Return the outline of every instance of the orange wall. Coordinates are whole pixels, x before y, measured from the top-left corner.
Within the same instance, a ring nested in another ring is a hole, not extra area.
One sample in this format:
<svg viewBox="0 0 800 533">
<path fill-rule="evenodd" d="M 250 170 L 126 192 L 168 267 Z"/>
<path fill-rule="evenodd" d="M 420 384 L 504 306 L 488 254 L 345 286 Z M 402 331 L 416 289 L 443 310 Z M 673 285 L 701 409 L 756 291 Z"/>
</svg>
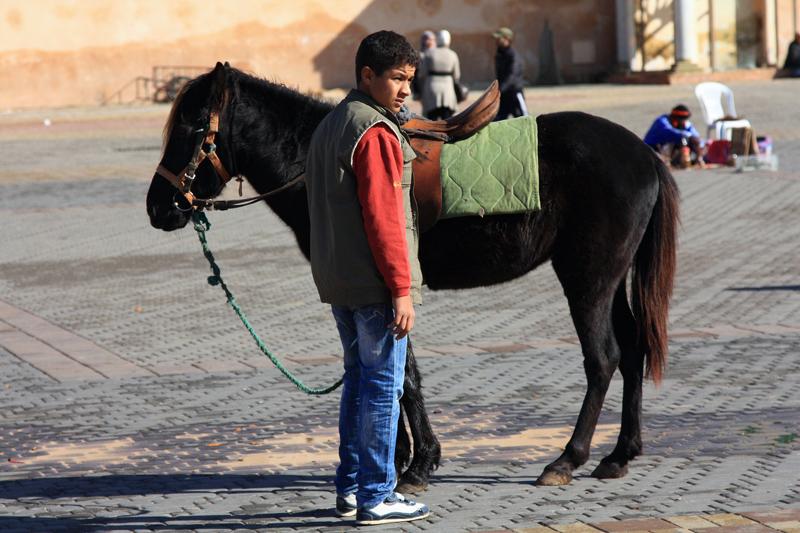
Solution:
<svg viewBox="0 0 800 533">
<path fill-rule="evenodd" d="M 19 107 L 100 104 L 136 77 L 150 74 L 153 65 L 212 66 L 218 60 L 226 60 L 255 74 L 311 90 L 351 85 L 353 54 L 361 37 L 372 31 L 389 28 L 408 36 L 416 46 L 422 30 L 448 28 L 453 35 L 453 49 L 460 54 L 465 82 L 492 80 L 494 45 L 489 33 L 498 26 L 510 26 L 519 34 L 516 46 L 526 59 L 526 76 L 533 82 L 537 75 L 539 40 L 545 19 L 553 30 L 559 66 L 567 79 L 591 80 L 615 63 L 614 0 L 360 0 L 244 0 L 205 3 L 188 0 L 2 0 L 0 12 L 0 110 Z M 133 95 L 129 87 L 122 97 Z"/>
</svg>

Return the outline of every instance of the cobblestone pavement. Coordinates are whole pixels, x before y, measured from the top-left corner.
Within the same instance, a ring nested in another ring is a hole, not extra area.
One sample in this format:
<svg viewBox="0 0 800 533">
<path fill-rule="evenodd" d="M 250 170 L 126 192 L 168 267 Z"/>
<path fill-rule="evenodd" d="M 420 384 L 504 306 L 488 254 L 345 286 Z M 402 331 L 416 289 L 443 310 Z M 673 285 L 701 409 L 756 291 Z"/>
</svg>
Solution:
<svg viewBox="0 0 800 533">
<path fill-rule="evenodd" d="M 192 230 L 167 234 L 149 228 L 143 199 L 158 156 L 166 107 L 22 111 L 0 115 L 0 142 L 5 158 L 0 174 L 0 455 L 0 531 L 343 530 L 353 525 L 331 513 L 333 466 L 336 460 L 336 398 L 301 396 L 257 350 L 216 289 L 205 285 L 207 268 Z M 422 499 L 432 507 L 432 518 L 392 530 L 649 531 L 800 531 L 800 130 L 794 112 L 800 81 L 733 83 L 739 110 L 774 140 L 781 170 L 736 173 L 730 169 L 676 172 L 684 200 L 678 275 L 671 317 L 670 366 L 661 387 L 645 386 L 644 452 L 622 480 L 597 481 L 587 475 L 617 439 L 622 380 L 613 381 L 594 441 L 592 458 L 567 487 L 536 487 L 531 484 L 568 438 L 585 390 L 580 353 L 560 286 L 548 265 L 514 282 L 481 290 L 426 292 L 414 338 L 434 426 L 443 443 L 444 461 Z M 314 386 L 332 382 L 340 373 L 337 336 L 327 308 L 318 303 L 309 270 L 286 228 L 263 206 L 213 215 L 209 241 L 238 300 L 272 349 Z M 642 135 L 653 117 L 680 101 L 696 107 L 690 87 L 578 86 L 527 91 L 528 106 L 537 113 L 574 108 L 610 118 Z"/>
</svg>

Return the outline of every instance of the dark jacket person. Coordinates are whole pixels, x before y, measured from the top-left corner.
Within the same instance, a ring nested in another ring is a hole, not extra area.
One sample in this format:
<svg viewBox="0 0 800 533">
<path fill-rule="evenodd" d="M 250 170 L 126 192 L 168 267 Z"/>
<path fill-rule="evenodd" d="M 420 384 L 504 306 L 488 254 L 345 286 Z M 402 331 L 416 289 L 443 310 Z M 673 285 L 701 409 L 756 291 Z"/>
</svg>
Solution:
<svg viewBox="0 0 800 533">
<path fill-rule="evenodd" d="M 511 46 L 514 36 L 513 32 L 510 28 L 504 27 L 494 32 L 493 36 L 496 40 L 497 48 L 495 59 L 495 69 L 501 95 L 500 100 L 500 107 L 495 120 L 503 120 L 510 115 L 514 117 L 527 116 L 528 112 L 525 104 L 523 92 L 524 85 L 523 72 L 523 61 L 519 54 Z"/>
<path fill-rule="evenodd" d="M 783 68 L 784 68 L 791 77 L 800 77 L 800 33 L 796 33 L 794 41 L 789 46 Z"/>
</svg>

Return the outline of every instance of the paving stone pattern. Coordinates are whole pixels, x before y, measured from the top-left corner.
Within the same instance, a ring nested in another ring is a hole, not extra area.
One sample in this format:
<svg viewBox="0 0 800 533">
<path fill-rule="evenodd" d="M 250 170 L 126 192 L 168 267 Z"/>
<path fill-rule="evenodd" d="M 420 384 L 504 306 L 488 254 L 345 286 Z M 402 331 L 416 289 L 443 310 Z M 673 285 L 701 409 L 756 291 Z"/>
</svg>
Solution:
<svg viewBox="0 0 800 533">
<path fill-rule="evenodd" d="M 345 530 L 353 525 L 332 515 L 332 478 L 336 457 L 337 398 L 301 396 L 262 356 L 226 304 L 221 291 L 204 283 L 208 268 L 192 230 L 165 234 L 149 228 L 143 200 L 157 158 L 165 107 L 52 111 L 53 125 L 46 129 L 35 111 L 0 117 L 0 142 L 13 142 L 15 161 L 0 173 L 0 372 L 0 531 Z M 734 84 L 738 108 L 774 139 L 782 169 L 736 173 L 729 169 L 675 173 L 684 199 L 678 276 L 671 316 L 670 366 L 661 387 L 645 386 L 644 451 L 623 480 L 597 481 L 587 474 L 615 444 L 621 403 L 621 379 L 613 381 L 594 441 L 593 456 L 568 487 L 536 487 L 531 484 L 568 438 L 585 390 L 579 347 L 561 289 L 548 264 L 515 282 L 473 291 L 426 292 L 414 338 L 433 423 L 444 447 L 444 461 L 422 499 L 433 508 L 430 520 L 382 530 L 655 531 L 800 531 L 800 210 L 800 128 L 790 113 L 800 84 L 790 81 Z M 212 215 L 209 241 L 237 298 L 271 348 L 312 385 L 330 384 L 341 373 L 338 341 L 328 309 L 318 302 L 309 269 L 286 228 L 263 206 Z M 693 106 L 691 87 L 574 87 L 529 90 L 529 107 L 540 112 L 579 108 L 618 121 L 641 135 L 653 117 L 681 100 Z"/>
</svg>

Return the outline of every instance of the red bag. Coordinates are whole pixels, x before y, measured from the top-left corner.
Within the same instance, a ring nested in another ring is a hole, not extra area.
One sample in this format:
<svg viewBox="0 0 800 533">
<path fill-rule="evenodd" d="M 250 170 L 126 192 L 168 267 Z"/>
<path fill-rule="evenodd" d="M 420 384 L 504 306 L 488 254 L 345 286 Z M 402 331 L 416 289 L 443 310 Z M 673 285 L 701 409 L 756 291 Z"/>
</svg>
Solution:
<svg viewBox="0 0 800 533">
<path fill-rule="evenodd" d="M 728 164 L 731 142 L 728 140 L 710 140 L 707 145 L 706 154 L 704 158 L 707 163 L 718 164 Z"/>
</svg>

